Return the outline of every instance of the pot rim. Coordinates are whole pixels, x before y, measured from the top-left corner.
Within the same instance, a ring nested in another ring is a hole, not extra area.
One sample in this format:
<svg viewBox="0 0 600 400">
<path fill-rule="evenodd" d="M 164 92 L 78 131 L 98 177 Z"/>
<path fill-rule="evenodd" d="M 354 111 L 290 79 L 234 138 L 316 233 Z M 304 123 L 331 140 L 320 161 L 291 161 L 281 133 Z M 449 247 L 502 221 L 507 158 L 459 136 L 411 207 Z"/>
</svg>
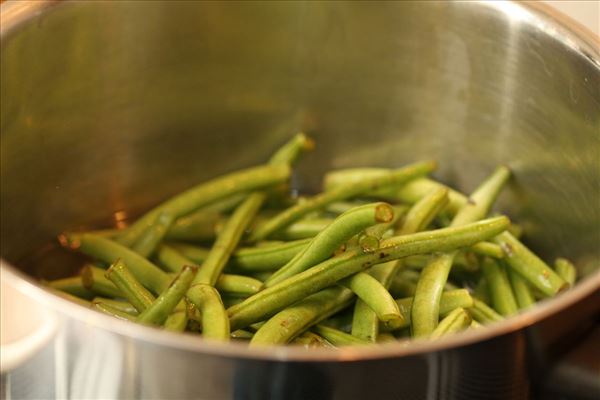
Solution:
<svg viewBox="0 0 600 400">
<path fill-rule="evenodd" d="M 0 271 L 2 278 L 18 290 L 54 310 L 88 325 L 145 342 L 172 348 L 216 356 L 277 361 L 315 361 L 342 362 L 410 356 L 466 346 L 511 333 L 530 326 L 563 310 L 600 290 L 600 270 L 585 278 L 573 288 L 551 299 L 545 300 L 526 312 L 481 329 L 471 330 L 436 341 L 418 340 L 363 347 L 347 347 L 335 350 L 319 349 L 306 350 L 292 346 L 279 346 L 260 348 L 251 348 L 241 343 L 224 343 L 205 340 L 200 336 L 189 333 L 174 333 L 123 321 L 87 309 L 57 296 L 37 285 L 35 281 L 0 258 Z M 548 6 L 537 2 L 485 2 L 480 4 L 500 10 L 512 19 L 524 20 L 565 45 L 595 65 L 600 73 L 600 38 L 574 20 Z M 29 21 L 50 12 L 59 6 L 65 6 L 70 3 L 53 0 L 42 0 L 34 2 L 5 2 L 0 7 L 0 39 L 5 40 Z"/>
</svg>

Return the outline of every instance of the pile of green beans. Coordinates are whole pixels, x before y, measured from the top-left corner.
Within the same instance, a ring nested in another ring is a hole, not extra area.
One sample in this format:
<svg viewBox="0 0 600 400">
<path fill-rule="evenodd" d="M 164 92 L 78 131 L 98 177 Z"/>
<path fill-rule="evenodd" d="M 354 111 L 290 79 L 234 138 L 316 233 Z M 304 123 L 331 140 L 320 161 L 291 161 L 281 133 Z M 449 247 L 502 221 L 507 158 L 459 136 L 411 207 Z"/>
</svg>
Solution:
<svg viewBox="0 0 600 400">
<path fill-rule="evenodd" d="M 324 176 L 324 191 L 309 197 L 296 197 L 282 192 L 298 159 L 315 146 L 311 139 L 300 132 L 277 150 L 267 163 L 205 181 L 155 207 L 125 228 L 63 233 L 58 239 L 65 249 L 81 253 L 86 258 L 78 275 L 44 282 L 49 289 L 64 298 L 116 318 L 172 331 L 187 332 L 210 340 L 247 342 L 250 346 L 294 345 L 306 348 L 329 348 L 387 343 L 412 337 L 433 339 L 504 320 L 575 284 L 577 270 L 565 257 L 555 260 L 553 269 L 521 242 L 521 229 L 504 217 L 490 214 L 497 197 L 510 178 L 510 169 L 501 165 L 468 196 L 431 178 L 436 162 L 419 162 L 396 169 L 358 168 L 331 171 Z"/>
</svg>

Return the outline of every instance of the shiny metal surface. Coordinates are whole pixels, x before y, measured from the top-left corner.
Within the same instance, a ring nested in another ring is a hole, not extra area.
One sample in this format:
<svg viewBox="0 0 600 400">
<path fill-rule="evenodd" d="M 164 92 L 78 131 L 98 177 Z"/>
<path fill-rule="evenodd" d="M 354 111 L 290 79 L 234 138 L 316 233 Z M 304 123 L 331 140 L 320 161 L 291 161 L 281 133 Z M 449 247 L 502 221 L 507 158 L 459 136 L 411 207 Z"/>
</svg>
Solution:
<svg viewBox="0 0 600 400">
<path fill-rule="evenodd" d="M 3 274 L 54 312 L 62 327 L 50 345 L 56 350 L 56 397 L 116 398 L 294 398 L 389 397 L 401 393 L 405 398 L 526 397 L 532 370 L 530 355 L 556 342 L 560 329 L 543 329 L 568 314 L 584 317 L 598 312 L 600 215 L 600 59 L 596 42 L 534 6 L 502 2 L 398 2 L 394 3 L 256 2 L 178 2 L 101 2 L 39 3 L 23 11 L 20 4 L 2 4 L 1 113 L 1 258 L 32 275 L 63 272 L 58 266 L 32 265 L 25 261 L 60 231 L 110 222 L 111 215 L 136 214 L 168 195 L 210 176 L 261 162 L 292 131 L 303 128 L 316 138 L 319 149 L 304 160 L 293 183 L 301 189 L 314 191 L 324 170 L 336 167 L 370 165 L 392 166 L 427 157 L 440 160 L 438 177 L 467 192 L 498 163 L 509 164 L 516 177 L 497 208 L 524 223 L 531 245 L 549 259 L 559 254 L 573 258 L 588 276 L 576 289 L 493 328 L 433 343 L 331 352 L 303 352 L 291 349 L 257 350 L 207 343 L 193 336 L 179 336 L 114 321 L 59 300 L 32 285 L 10 266 L 3 266 Z M 117 370 L 100 385 L 76 386 L 108 363 Z M 100 343 L 111 349 L 109 358 L 99 356 Z"/>
</svg>

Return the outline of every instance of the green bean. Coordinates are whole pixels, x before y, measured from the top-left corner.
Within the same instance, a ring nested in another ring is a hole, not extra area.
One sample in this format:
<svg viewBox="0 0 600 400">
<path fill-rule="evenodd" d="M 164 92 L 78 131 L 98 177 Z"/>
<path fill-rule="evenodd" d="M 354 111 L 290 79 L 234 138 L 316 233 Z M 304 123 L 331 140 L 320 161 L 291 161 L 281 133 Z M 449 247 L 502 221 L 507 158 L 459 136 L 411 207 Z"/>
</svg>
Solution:
<svg viewBox="0 0 600 400">
<path fill-rule="evenodd" d="M 227 174 L 193 187 L 175 196 L 146 213 L 132 225 L 119 235 L 118 242 L 125 246 L 129 246 L 136 242 L 140 235 L 155 219 L 158 214 L 163 211 L 170 213 L 175 219 L 194 212 L 204 206 L 235 194 L 268 187 L 289 179 L 290 169 L 288 165 L 263 165 Z"/>
<path fill-rule="evenodd" d="M 530 307 L 535 304 L 535 299 L 526 281 L 516 272 L 510 268 L 506 268 L 506 269 L 519 309 L 525 309 Z"/>
<path fill-rule="evenodd" d="M 389 232 L 393 232 L 393 230 L 398 224 L 398 223 L 408 210 L 406 206 L 392 206 L 393 212 L 393 218 L 388 222 L 378 223 L 365 229 L 365 235 L 374 237 L 378 239 L 382 239 Z"/>
<path fill-rule="evenodd" d="M 489 242 L 481 242 L 469 247 L 469 250 L 479 255 L 492 257 L 497 259 L 501 259 L 504 257 L 504 253 L 499 245 Z"/>
<path fill-rule="evenodd" d="M 568 287 L 568 283 L 566 282 L 558 275 L 543 261 L 527 248 L 517 239 L 508 232 L 505 232 L 494 238 L 494 242 L 501 246 L 505 254 L 505 260 L 509 267 L 513 269 L 529 282 L 533 286 L 538 289 L 546 296 L 552 296 Z"/>
<path fill-rule="evenodd" d="M 195 212 L 184 217 L 179 218 L 173 222 L 165 236 L 166 240 L 196 241 L 199 242 L 213 240 L 215 236 L 216 225 L 224 218 L 220 213 L 207 211 L 205 207 Z"/>
<path fill-rule="evenodd" d="M 320 335 L 335 346 L 341 346 L 366 345 L 371 344 L 370 342 L 356 337 L 346 333 L 333 328 L 322 325 L 317 325 L 312 328 L 315 332 Z"/>
<path fill-rule="evenodd" d="M 172 265 L 169 269 L 174 268 L 179 262 L 183 261 L 182 256 L 196 264 L 201 265 L 207 258 L 210 250 L 208 249 L 185 243 L 171 242 L 167 244 L 170 248 L 178 253 L 178 256 L 171 252 L 168 256 L 172 259 L 163 261 L 168 262 Z"/>
<path fill-rule="evenodd" d="M 439 316 L 443 317 L 445 316 L 455 309 L 460 307 L 465 308 L 469 308 L 473 306 L 473 299 L 467 289 L 456 289 L 443 292 L 440 299 Z M 402 315 L 404 323 L 395 329 L 391 329 L 388 327 L 380 326 L 380 329 L 384 331 L 395 330 L 401 329 L 410 326 L 411 314 L 410 316 L 413 301 L 413 297 L 408 297 L 404 298 L 398 299 L 395 300 Z"/>
<path fill-rule="evenodd" d="M 198 268 L 191 266 L 184 266 L 182 269 L 172 281 L 166 290 L 163 291 L 156 300 L 137 317 L 137 321 L 145 324 L 162 325 L 184 296 L 190 285 Z"/>
<path fill-rule="evenodd" d="M 311 239 L 303 239 L 290 242 L 286 242 L 266 247 L 248 248 L 240 248 L 233 254 L 229 262 L 229 266 L 235 271 L 254 272 L 266 272 L 273 271 L 280 268 L 292 259 L 299 253 L 306 248 Z"/>
<path fill-rule="evenodd" d="M 378 343 L 386 343 L 397 342 L 397 340 L 392 334 L 388 333 L 379 333 L 376 341 Z"/>
<path fill-rule="evenodd" d="M 135 321 L 137 317 L 126 312 L 120 310 L 107 304 L 100 302 L 92 303 L 91 308 L 95 310 L 114 317 L 121 320 L 130 321 Z"/>
<path fill-rule="evenodd" d="M 577 272 L 575 266 L 568 260 L 564 258 L 557 258 L 555 261 L 555 268 L 556 272 L 564 281 L 568 283 L 569 286 L 573 286 L 575 284 Z"/>
<path fill-rule="evenodd" d="M 246 228 L 254 217 L 261 206 L 265 198 L 264 193 L 252 193 L 249 198 L 236 208 L 233 214 L 227 221 L 224 228 L 219 234 L 206 259 L 202 264 L 199 271 L 194 279 L 194 284 L 202 283 L 214 285 L 225 266 L 231 254 L 237 245 Z"/>
<path fill-rule="evenodd" d="M 230 296 L 247 297 L 256 293 L 261 289 L 262 285 L 261 281 L 248 277 L 239 275 L 227 274 L 221 274 L 218 279 L 215 286 L 222 294 L 226 294 Z"/>
<path fill-rule="evenodd" d="M 437 339 L 443 336 L 453 333 L 459 332 L 466 329 L 470 326 L 471 322 L 471 318 L 469 314 L 462 308 L 457 308 L 445 317 L 431 334 L 430 337 L 432 339 Z"/>
<path fill-rule="evenodd" d="M 93 304 L 89 301 L 72 294 L 65 292 L 61 290 L 46 286 L 47 289 L 52 293 L 64 299 L 78 304 L 85 307 L 90 308 Z"/>
<path fill-rule="evenodd" d="M 369 194 L 377 195 L 392 200 L 392 199 L 403 203 L 414 204 L 433 191 L 440 188 L 448 189 L 449 202 L 446 208 L 452 213 L 456 213 L 467 201 L 467 197 L 461 193 L 429 178 L 417 178 L 397 188 L 385 188 Z M 382 175 L 390 171 L 390 169 L 380 168 L 350 168 L 328 172 L 325 176 L 324 185 L 324 189 L 328 190 L 340 185 L 352 183 Z"/>
<path fill-rule="evenodd" d="M 485 278 L 486 277 L 481 277 L 478 281 L 473 291 L 473 296 L 487 304 L 491 303 L 491 299 L 489 291 L 488 284 Z"/>
<path fill-rule="evenodd" d="M 397 232 L 400 235 L 415 233 L 422 230 L 431 223 L 434 218 L 448 202 L 447 188 L 439 188 L 434 190 L 416 203 L 409 211 Z M 379 322 L 380 318 L 372 307 L 368 305 L 360 298 L 356 303 L 354 313 L 352 328 L 352 335 L 356 336 L 365 340 L 374 341 L 379 337 Z M 370 274 L 382 284 L 384 289 L 388 289 L 399 268 L 402 266 L 402 260 L 376 265 L 371 269 Z"/>
<path fill-rule="evenodd" d="M 226 341 L 230 340 L 230 323 L 219 294 L 212 286 L 200 283 L 191 286 L 186 295 L 189 301 L 193 303 L 201 313 L 202 317 L 203 337 L 207 339 Z"/>
<path fill-rule="evenodd" d="M 473 320 L 472 318 L 471 323 L 469 327 L 472 329 L 475 329 L 483 327 L 482 326 L 482 325 L 474 319 Z"/>
<path fill-rule="evenodd" d="M 484 324 L 502 321 L 504 318 L 486 304 L 478 299 L 474 298 L 473 301 L 473 307 L 469 308 L 469 312 L 474 319 L 478 322 Z"/>
<path fill-rule="evenodd" d="M 247 297 L 233 296 L 225 295 L 225 293 L 222 297 L 222 301 L 225 308 L 227 308 L 237 304 L 239 304 L 244 301 Z"/>
<path fill-rule="evenodd" d="M 364 229 L 379 222 L 389 222 L 393 217 L 393 210 L 387 203 L 373 203 L 367 205 L 354 208 L 341 215 L 332 222 L 328 227 L 316 236 L 308 245 L 305 249 L 277 271 L 265 282 L 265 287 L 270 287 L 330 257 L 339 246 Z"/>
<path fill-rule="evenodd" d="M 452 266 L 456 251 L 442 254 L 433 259 L 422 271 L 416 288 L 411 316 L 411 326 L 413 337 L 428 337 L 438 324 L 439 306 L 440 297 Z M 509 177 L 510 173 L 506 167 L 498 167 L 473 193 L 466 204 L 461 208 L 452 221 L 451 226 L 455 227 L 481 219 L 487 214 L 497 196 Z"/>
<path fill-rule="evenodd" d="M 398 327 L 404 323 L 397 304 L 384 286 L 376 279 L 367 273 L 358 273 L 341 281 L 341 284 L 353 291 L 362 302 L 369 306 L 376 315 L 378 319 L 391 328 Z"/>
<path fill-rule="evenodd" d="M 426 253 L 433 251 L 448 251 L 453 249 L 470 245 L 482 240 L 485 240 L 506 229 L 510 221 L 505 217 L 499 217 L 463 226 L 394 237 L 384 241 L 381 248 L 373 252 L 351 256 L 345 255 L 332 258 L 291 277 L 280 283 L 265 289 L 247 299 L 241 303 L 228 309 L 232 329 L 242 328 L 254 322 L 270 317 L 283 308 L 344 278 L 368 268 L 375 264 L 385 262 L 415 254 Z"/>
<path fill-rule="evenodd" d="M 482 265 L 483 271 L 483 275 L 487 281 L 492 304 L 494 309 L 504 316 L 508 316 L 517 313 L 518 309 L 514 295 L 505 270 L 492 259 L 486 256 Z"/>
<path fill-rule="evenodd" d="M 269 161 L 270 165 L 289 165 L 295 163 L 301 154 L 306 151 L 312 151 L 315 146 L 314 141 L 302 132 L 300 132 L 276 151 L 271 157 Z"/>
<path fill-rule="evenodd" d="M 144 286 L 156 293 L 160 293 L 165 289 L 169 282 L 168 275 L 152 263 L 135 252 L 111 240 L 92 234 L 82 233 L 84 234 L 66 233 L 60 236 L 60 241 L 62 245 L 71 249 L 76 250 L 107 263 L 111 264 L 120 257 L 127 266 L 135 278 L 139 280 Z"/>
<path fill-rule="evenodd" d="M 250 344 L 253 345 L 261 345 L 284 344 L 289 342 L 308 328 L 336 313 L 350 304 L 354 297 L 352 291 L 342 287 L 332 287 L 310 295 L 277 313 L 258 329 Z"/>
<path fill-rule="evenodd" d="M 159 265 L 169 272 L 179 272 L 184 265 L 192 265 L 197 263 L 186 257 L 173 247 L 173 246 L 165 244 L 161 244 L 158 248 L 155 255 L 156 260 Z"/>
<path fill-rule="evenodd" d="M 333 220 L 332 218 L 313 218 L 309 219 L 304 219 L 297 221 L 277 232 L 273 233 L 270 237 L 274 239 L 285 240 L 285 241 L 306 239 L 314 237 L 328 226 Z M 261 225 L 258 225 L 257 228 L 265 224 L 266 222 Z"/>
<path fill-rule="evenodd" d="M 61 291 L 80 298 L 87 299 L 91 299 L 94 295 L 94 293 L 85 287 L 84 287 L 81 275 L 78 276 L 58 279 L 50 281 L 44 281 L 45 285 L 56 290 Z"/>
<path fill-rule="evenodd" d="M 135 308 L 138 312 L 142 312 L 148 308 L 155 300 L 154 296 L 136 279 L 123 262 L 119 258 L 105 273 L 107 279 L 111 281 L 120 292 Z"/>
<path fill-rule="evenodd" d="M 424 174 L 431 172 L 435 167 L 435 162 L 426 162 L 413 164 L 401 169 L 395 170 L 385 175 L 348 185 L 343 185 L 315 196 L 302 203 L 287 209 L 253 231 L 248 240 L 255 242 L 266 238 L 285 227 L 298 220 L 310 212 L 321 209 L 334 202 L 354 197 L 379 187 L 398 185 Z"/>
<path fill-rule="evenodd" d="M 355 200 L 353 201 L 341 201 L 332 203 L 327 206 L 325 210 L 326 212 L 339 215 L 353 208 L 367 204 L 373 201 L 361 200 Z"/>
<path fill-rule="evenodd" d="M 169 314 L 164 323 L 164 329 L 168 331 L 175 332 L 182 332 L 186 329 L 189 319 L 187 308 L 187 304 L 184 298 L 178 303 L 173 311 Z"/>
<path fill-rule="evenodd" d="M 156 248 L 165 236 L 174 220 L 173 216 L 167 212 L 161 211 L 157 215 L 155 220 L 152 225 L 148 226 L 146 230 L 140 234 L 138 238 L 131 248 L 134 251 L 146 258 L 149 258 L 154 252 Z"/>
<path fill-rule="evenodd" d="M 272 273 L 267 271 L 265 272 L 261 272 L 247 273 L 247 275 L 262 282 L 266 281 L 272 274 Z"/>
<path fill-rule="evenodd" d="M 303 333 L 292 341 L 292 344 L 301 346 L 306 349 L 315 348 L 334 348 L 336 347 L 322 337 L 312 332 L 308 331 Z"/>
<path fill-rule="evenodd" d="M 232 331 L 230 335 L 232 339 L 236 339 L 247 340 L 251 339 L 254 335 L 254 333 L 244 330 L 239 329 L 239 330 Z"/>
<path fill-rule="evenodd" d="M 91 303 L 102 303 L 110 306 L 114 308 L 132 315 L 135 316 L 139 313 L 137 310 L 131 303 L 124 301 L 101 297 L 94 297 Z"/>
<path fill-rule="evenodd" d="M 122 293 L 110 280 L 105 277 L 105 270 L 94 266 L 90 264 L 86 264 L 81 270 L 81 278 L 85 288 L 95 293 L 109 297 L 122 297 Z"/>
</svg>

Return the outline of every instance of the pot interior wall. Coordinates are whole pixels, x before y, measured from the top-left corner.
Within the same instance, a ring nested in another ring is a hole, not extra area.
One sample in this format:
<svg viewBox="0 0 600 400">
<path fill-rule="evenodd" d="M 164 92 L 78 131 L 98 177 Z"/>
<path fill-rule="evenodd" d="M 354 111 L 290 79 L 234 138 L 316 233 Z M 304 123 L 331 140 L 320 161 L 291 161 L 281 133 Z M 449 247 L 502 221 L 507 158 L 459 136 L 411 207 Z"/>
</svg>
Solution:
<svg viewBox="0 0 600 400">
<path fill-rule="evenodd" d="M 500 162 L 509 165 L 516 175 L 497 207 L 524 225 L 529 243 L 548 258 L 563 254 L 576 260 L 581 268 L 598 264 L 600 235 L 600 70 L 594 63 L 547 33 L 534 15 L 517 6 L 471 3 L 419 2 L 363 3 L 263 2 L 146 2 L 142 8 L 133 2 L 74 2 L 57 6 L 48 13 L 9 33 L 2 41 L 1 257 L 17 265 L 63 230 L 113 224 L 115 219 L 136 214 L 177 191 L 217 174 L 260 163 L 291 134 L 302 128 L 317 139 L 317 151 L 303 159 L 293 184 L 306 191 L 317 190 L 324 170 L 352 166 L 397 166 L 420 159 L 437 159 L 441 165 L 435 176 L 468 192 Z"/>
</svg>

